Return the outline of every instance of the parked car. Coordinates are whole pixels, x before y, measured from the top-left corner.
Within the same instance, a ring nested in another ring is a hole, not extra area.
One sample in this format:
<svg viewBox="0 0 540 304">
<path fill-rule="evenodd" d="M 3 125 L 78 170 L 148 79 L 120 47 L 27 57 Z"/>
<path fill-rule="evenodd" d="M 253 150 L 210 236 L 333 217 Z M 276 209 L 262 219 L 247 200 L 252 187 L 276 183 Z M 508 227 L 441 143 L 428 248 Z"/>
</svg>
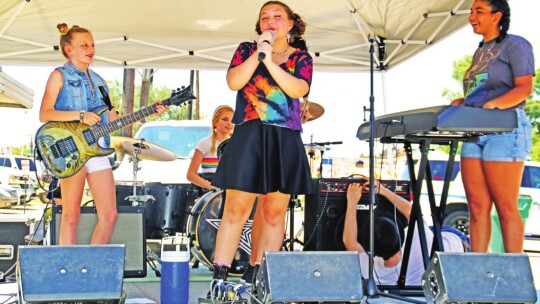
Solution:
<svg viewBox="0 0 540 304">
<path fill-rule="evenodd" d="M 460 158 L 456 157 L 455 163 L 450 182 L 444 220 L 443 224 L 455 227 L 467 234 L 469 233 L 469 211 L 466 196 L 461 177 L 460 164 Z M 531 197 L 533 201 L 528 218 L 537 218 L 540 214 L 540 162 L 526 161 L 520 191 L 520 197 Z M 447 160 L 440 157 L 436 157 L 429 160 L 430 168 L 433 180 L 434 195 L 437 203 L 440 201 L 447 164 Z M 431 216 L 426 186 L 424 182 L 420 199 L 422 207 L 422 212 L 424 216 Z M 540 237 L 540 225 L 532 220 L 526 221 L 525 234 Z M 399 179 L 409 180 L 409 173 L 406 166 Z"/>
<path fill-rule="evenodd" d="M 0 155 L 0 184 L 12 187 L 18 191 L 18 195 L 24 203 L 34 197 L 37 196 L 37 184 L 43 171 L 40 165 L 36 165 L 33 158 L 19 155 Z"/>
<path fill-rule="evenodd" d="M 5 185 L 0 185 L 0 207 L 9 206 L 18 204 L 19 200 L 19 191 L 16 189 L 12 187 Z"/>
<path fill-rule="evenodd" d="M 138 165 L 140 169 L 137 173 L 137 181 L 146 183 L 155 182 L 160 182 L 166 184 L 190 184 L 186 177 L 187 171 L 196 146 L 201 139 L 209 135 L 211 131 L 211 122 L 198 120 L 183 120 L 181 121 L 154 121 L 143 124 L 135 135 L 134 139 L 143 139 L 148 142 L 156 144 L 173 152 L 177 155 L 177 159 L 173 161 L 165 161 L 141 160 Z M 130 157 L 126 156 L 121 161 L 120 165 L 114 171 L 115 182 L 118 184 L 132 184 L 134 178 L 133 165 L 130 161 Z"/>
</svg>

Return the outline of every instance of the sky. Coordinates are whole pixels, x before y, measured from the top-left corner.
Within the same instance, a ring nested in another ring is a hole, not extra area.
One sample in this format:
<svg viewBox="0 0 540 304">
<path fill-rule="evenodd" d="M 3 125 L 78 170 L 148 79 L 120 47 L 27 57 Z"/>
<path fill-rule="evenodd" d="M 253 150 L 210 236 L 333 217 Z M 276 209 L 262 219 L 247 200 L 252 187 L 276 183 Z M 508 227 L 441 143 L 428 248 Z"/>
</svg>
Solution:
<svg viewBox="0 0 540 304">
<path fill-rule="evenodd" d="M 461 92 L 461 85 L 451 78 L 454 61 L 474 52 L 481 37 L 473 33 L 469 25 L 388 71 L 376 74 L 374 80 L 375 116 L 417 108 L 448 104 L 441 94 L 445 87 Z M 331 142 L 341 141 L 345 144 L 332 146 L 334 156 L 349 157 L 355 158 L 368 152 L 367 142 L 361 142 L 355 137 L 358 127 L 370 114 L 364 114 L 363 107 L 369 107 L 370 89 L 370 78 L 367 72 L 318 72 L 315 65 L 310 96 L 310 101 L 318 103 L 325 108 L 325 115 L 304 125 L 303 139 L 304 143 Z M 35 132 L 41 124 L 38 118 L 39 109 L 46 82 L 54 67 L 10 66 L 3 66 L 2 71 L 30 88 L 34 91 L 34 105 L 32 109 L 12 109 L 0 108 L 0 146 L 17 146 L 29 143 Z M 533 46 L 536 60 L 536 68 L 540 68 L 540 36 L 532 22 L 537 19 L 540 8 L 540 0 L 511 0 L 511 24 L 509 32 L 527 38 Z M 201 113 L 209 117 L 216 106 L 223 104 L 234 106 L 236 93 L 228 88 L 225 79 L 225 71 L 203 70 L 200 73 L 200 89 Z M 189 84 L 189 70 L 157 70 L 154 77 L 154 85 L 175 88 Z M 122 82 L 123 72 L 122 68 L 94 68 L 95 71 L 108 80 L 117 79 Z M 137 75 L 136 84 L 140 84 L 140 79 Z"/>
</svg>

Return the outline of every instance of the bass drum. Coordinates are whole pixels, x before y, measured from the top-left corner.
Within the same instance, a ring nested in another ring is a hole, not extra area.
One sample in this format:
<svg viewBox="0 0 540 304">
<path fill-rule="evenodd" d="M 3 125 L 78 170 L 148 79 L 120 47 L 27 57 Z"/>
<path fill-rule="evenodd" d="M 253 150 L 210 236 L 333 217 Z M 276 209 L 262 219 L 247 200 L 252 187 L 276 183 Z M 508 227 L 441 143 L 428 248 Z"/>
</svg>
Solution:
<svg viewBox="0 0 540 304">
<path fill-rule="evenodd" d="M 211 191 L 203 195 L 195 204 L 188 217 L 186 225 L 191 242 L 191 251 L 193 256 L 199 261 L 211 268 L 214 257 L 214 251 L 217 233 L 222 215 L 223 190 L 218 191 Z M 233 260 L 229 272 L 230 276 L 241 276 L 249 264 L 249 260 L 251 252 L 251 230 L 256 207 L 256 202 L 249 218 L 244 227 L 241 237 L 239 245 Z"/>
</svg>

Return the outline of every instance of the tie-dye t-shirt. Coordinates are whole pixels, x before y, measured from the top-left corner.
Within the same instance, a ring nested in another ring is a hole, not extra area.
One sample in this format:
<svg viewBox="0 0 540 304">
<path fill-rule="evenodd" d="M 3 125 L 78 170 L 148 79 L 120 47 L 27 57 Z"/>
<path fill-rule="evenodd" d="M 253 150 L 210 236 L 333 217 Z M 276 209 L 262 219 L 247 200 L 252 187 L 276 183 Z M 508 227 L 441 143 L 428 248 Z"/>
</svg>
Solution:
<svg viewBox="0 0 540 304">
<path fill-rule="evenodd" d="M 531 44 L 525 39 L 519 36 L 513 35 L 507 35 L 501 42 L 497 43 L 495 39 L 485 43 L 476 50 L 470 67 L 464 75 L 463 86 L 465 98 L 464 105 L 474 107 L 482 107 L 486 102 L 503 95 L 514 87 L 514 78 L 527 75 L 534 75 L 534 58 Z M 524 108 L 526 102 L 524 101 L 514 107 Z"/>
<path fill-rule="evenodd" d="M 299 99 L 289 97 L 278 85 L 272 77 L 264 64 L 259 64 L 248 83 L 238 92 L 236 102 L 236 107 L 232 122 L 237 125 L 250 120 L 260 118 L 263 123 L 286 127 L 295 130 L 302 130 L 300 115 L 301 112 Z M 308 52 L 298 49 L 297 48 L 289 57 L 286 63 L 279 65 L 285 70 L 297 78 L 305 80 L 310 86 L 312 77 L 313 63 L 312 58 Z M 243 63 L 252 54 L 256 51 L 256 44 L 251 42 L 244 42 L 239 45 L 234 55 L 229 68 L 233 68 Z"/>
<path fill-rule="evenodd" d="M 208 136 L 200 140 L 196 148 L 198 150 L 204 155 L 203 159 L 201 163 L 201 169 L 202 173 L 215 173 L 219 162 L 217 155 L 217 148 L 221 142 L 216 141 L 216 151 L 213 153 L 210 152 L 212 145 L 212 137 Z"/>
</svg>

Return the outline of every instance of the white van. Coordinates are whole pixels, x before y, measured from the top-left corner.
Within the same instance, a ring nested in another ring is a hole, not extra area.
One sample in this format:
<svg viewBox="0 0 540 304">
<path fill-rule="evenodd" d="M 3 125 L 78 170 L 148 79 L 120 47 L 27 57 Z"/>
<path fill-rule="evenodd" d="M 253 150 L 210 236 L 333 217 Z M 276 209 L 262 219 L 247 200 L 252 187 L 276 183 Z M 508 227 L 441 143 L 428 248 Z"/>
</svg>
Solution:
<svg viewBox="0 0 540 304">
<path fill-rule="evenodd" d="M 161 146 L 173 152 L 177 155 L 177 159 L 173 161 L 165 161 L 141 160 L 138 165 L 140 169 L 137 173 L 137 182 L 149 183 L 154 182 L 159 182 L 165 184 L 190 184 L 186 177 L 187 171 L 196 146 L 201 139 L 210 135 L 211 129 L 211 122 L 200 120 L 183 120 L 179 121 L 155 121 L 146 123 L 142 125 L 134 137 L 136 139 L 143 139 L 148 142 Z M 127 154 L 122 160 L 118 168 L 113 171 L 116 184 L 133 184 L 134 175 L 133 165 L 130 161 L 130 157 Z"/>
</svg>

